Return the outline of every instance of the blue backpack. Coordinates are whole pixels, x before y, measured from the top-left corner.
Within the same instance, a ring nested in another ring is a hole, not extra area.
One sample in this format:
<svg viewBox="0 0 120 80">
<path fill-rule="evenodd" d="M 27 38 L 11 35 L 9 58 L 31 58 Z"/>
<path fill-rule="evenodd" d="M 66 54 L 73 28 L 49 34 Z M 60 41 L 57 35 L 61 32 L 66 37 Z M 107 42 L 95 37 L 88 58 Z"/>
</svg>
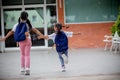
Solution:
<svg viewBox="0 0 120 80">
<path fill-rule="evenodd" d="M 56 34 L 55 40 L 56 48 L 57 52 L 62 52 L 68 50 L 68 39 L 66 35 L 62 30 L 59 34 Z"/>
<path fill-rule="evenodd" d="M 26 38 L 25 32 L 27 32 L 28 31 L 26 23 L 22 23 L 22 22 L 18 24 L 14 33 L 14 39 L 17 43 L 18 42 L 25 40 Z"/>
</svg>

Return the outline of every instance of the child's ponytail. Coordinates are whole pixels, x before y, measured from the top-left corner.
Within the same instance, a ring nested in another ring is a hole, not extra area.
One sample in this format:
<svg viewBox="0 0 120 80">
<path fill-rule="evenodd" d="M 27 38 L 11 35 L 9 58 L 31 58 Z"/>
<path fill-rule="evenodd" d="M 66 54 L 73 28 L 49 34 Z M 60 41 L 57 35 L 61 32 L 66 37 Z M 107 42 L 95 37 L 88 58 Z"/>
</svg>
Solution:
<svg viewBox="0 0 120 80">
<path fill-rule="evenodd" d="M 29 28 L 30 31 L 32 28 L 32 27 L 31 23 L 29 19 L 27 19 L 26 23 L 28 24 Z"/>
</svg>

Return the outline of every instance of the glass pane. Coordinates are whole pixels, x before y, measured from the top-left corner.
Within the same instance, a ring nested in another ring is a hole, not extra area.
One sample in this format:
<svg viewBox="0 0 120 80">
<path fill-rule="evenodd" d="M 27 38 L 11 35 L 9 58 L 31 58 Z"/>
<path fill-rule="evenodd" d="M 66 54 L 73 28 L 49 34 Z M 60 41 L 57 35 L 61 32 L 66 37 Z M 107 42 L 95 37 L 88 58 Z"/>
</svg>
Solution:
<svg viewBox="0 0 120 80">
<path fill-rule="evenodd" d="M 53 24 L 57 22 L 56 8 L 56 6 L 47 6 L 47 12 L 46 10 L 47 14 L 46 12 L 47 19 L 46 20 L 47 22 L 48 34 L 49 35 L 54 32 Z M 48 41 L 48 46 L 52 46 L 53 45 L 53 41 L 51 40 Z"/>
<path fill-rule="evenodd" d="M 46 0 L 47 5 L 48 4 L 51 4 L 56 3 L 56 0 Z"/>
<path fill-rule="evenodd" d="M 25 5 L 30 4 L 44 4 L 44 0 L 24 0 L 24 3 Z"/>
<path fill-rule="evenodd" d="M 9 32 L 18 21 L 19 15 L 20 17 L 21 9 L 5 9 L 3 13 L 4 15 L 4 25 L 5 35 Z M 5 46 L 8 47 L 16 47 L 16 42 L 14 40 L 13 36 L 10 36 L 9 39 L 8 38 L 5 42 Z"/>
<path fill-rule="evenodd" d="M 2 4 L 3 6 L 12 5 L 22 5 L 22 0 L 2 0 Z"/>
<path fill-rule="evenodd" d="M 41 7 L 39 8 L 26 8 L 27 13 L 28 11 L 29 16 L 28 17 L 31 22 L 32 26 L 36 28 L 41 32 L 44 34 L 44 21 L 43 12 L 43 8 Z M 35 33 L 31 32 L 32 45 L 35 46 L 44 46 L 45 44 L 45 43 L 44 39 L 39 40 L 37 39 L 37 35 Z"/>
</svg>

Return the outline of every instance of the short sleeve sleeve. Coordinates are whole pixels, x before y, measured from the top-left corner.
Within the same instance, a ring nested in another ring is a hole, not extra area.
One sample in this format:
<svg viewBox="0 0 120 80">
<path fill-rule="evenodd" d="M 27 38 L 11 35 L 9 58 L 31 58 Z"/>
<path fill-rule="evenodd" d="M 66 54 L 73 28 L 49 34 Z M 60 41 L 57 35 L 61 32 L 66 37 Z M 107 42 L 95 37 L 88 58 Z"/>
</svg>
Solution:
<svg viewBox="0 0 120 80">
<path fill-rule="evenodd" d="M 68 37 L 72 37 L 73 36 L 73 32 L 69 32 L 65 31 L 66 36 Z"/>
<path fill-rule="evenodd" d="M 16 28 L 18 24 L 18 23 L 14 25 L 12 29 L 12 31 L 14 31 L 15 33 Z"/>
<path fill-rule="evenodd" d="M 53 34 L 48 35 L 48 38 L 53 40 L 54 42 L 56 34 L 55 33 L 51 33 Z"/>
</svg>

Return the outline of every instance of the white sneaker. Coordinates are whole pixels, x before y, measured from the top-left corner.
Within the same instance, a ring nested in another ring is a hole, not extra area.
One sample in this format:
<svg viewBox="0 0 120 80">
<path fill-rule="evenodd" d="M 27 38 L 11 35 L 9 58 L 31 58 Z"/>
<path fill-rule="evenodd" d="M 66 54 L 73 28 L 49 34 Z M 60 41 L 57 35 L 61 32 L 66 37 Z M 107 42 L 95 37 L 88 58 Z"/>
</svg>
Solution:
<svg viewBox="0 0 120 80">
<path fill-rule="evenodd" d="M 24 74 L 25 70 L 25 68 L 21 68 L 21 71 L 20 69 L 21 74 Z"/>
<path fill-rule="evenodd" d="M 25 73 L 25 75 L 30 75 L 30 70 L 26 70 Z"/>
<path fill-rule="evenodd" d="M 62 72 L 66 72 L 64 65 L 62 68 Z"/>
<path fill-rule="evenodd" d="M 26 68 L 25 73 L 25 75 L 30 75 L 30 69 L 28 68 Z"/>
<path fill-rule="evenodd" d="M 65 64 L 68 64 L 68 58 L 64 53 L 62 56 L 64 60 Z"/>
</svg>

